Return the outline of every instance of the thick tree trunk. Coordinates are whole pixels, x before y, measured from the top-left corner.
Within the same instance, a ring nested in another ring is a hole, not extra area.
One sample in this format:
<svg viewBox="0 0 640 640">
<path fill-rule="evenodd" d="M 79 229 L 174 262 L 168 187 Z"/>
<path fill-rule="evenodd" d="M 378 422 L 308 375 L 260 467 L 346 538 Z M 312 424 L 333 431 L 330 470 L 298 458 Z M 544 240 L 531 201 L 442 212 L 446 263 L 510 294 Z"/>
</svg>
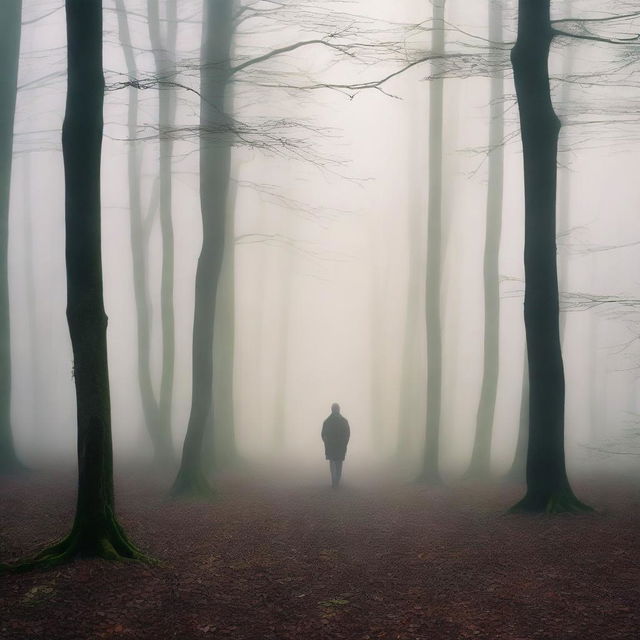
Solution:
<svg viewBox="0 0 640 640">
<path fill-rule="evenodd" d="M 159 397 L 159 410 L 157 426 L 157 440 L 161 445 L 161 449 L 156 451 L 160 463 L 173 462 L 174 453 L 171 437 L 171 418 L 174 378 L 175 348 L 174 277 L 174 236 L 172 218 L 172 164 L 173 142 L 171 129 L 174 124 L 176 109 L 175 92 L 167 85 L 175 80 L 175 53 L 177 34 L 177 7 L 176 0 L 166 0 L 167 13 L 166 18 L 167 29 L 166 38 L 162 38 L 158 0 L 148 0 L 148 19 L 149 31 L 159 82 L 159 126 L 160 148 L 159 157 L 160 207 L 160 224 L 162 240 L 161 303 L 162 348 L 162 368 Z"/>
<path fill-rule="evenodd" d="M 146 429 L 153 444 L 156 461 L 166 461 L 171 459 L 170 443 L 158 428 L 160 424 L 158 403 L 153 388 L 151 369 L 151 307 L 148 280 L 148 258 L 149 220 L 143 221 L 141 187 L 141 158 L 136 140 L 138 127 L 138 114 L 139 110 L 138 89 L 132 85 L 128 91 L 128 179 L 130 222 L 130 237 L 132 256 L 134 292 L 136 308 L 138 351 L 138 380 Z M 123 0 L 116 0 L 120 38 L 130 79 L 135 80 L 138 76 L 138 69 L 133 51 L 126 8 Z"/>
<path fill-rule="evenodd" d="M 0 58 L 3 62 L 3 68 L 0 74 L 0 474 L 19 470 L 22 466 L 17 457 L 15 450 L 11 425 L 11 350 L 9 304 L 8 257 L 9 208 L 13 149 L 13 136 L 21 30 L 22 0 L 1 0 L 0 5 Z"/>
<path fill-rule="evenodd" d="M 442 193 L 443 117 L 444 80 L 435 79 L 430 82 L 429 171 L 428 225 L 427 254 L 426 297 L 427 373 L 427 409 L 423 464 L 419 481 L 436 482 L 440 479 L 438 470 L 442 388 L 441 288 Z M 433 19 L 432 52 L 436 55 L 443 53 L 445 48 L 444 19 L 445 0 L 433 0 Z M 439 65 L 434 63 L 434 75 L 437 75 Z"/>
<path fill-rule="evenodd" d="M 490 460 L 494 418 L 499 374 L 500 296 L 499 285 L 499 255 L 502 220 L 504 170 L 504 118 L 503 114 L 504 86 L 503 74 L 499 70 L 491 77 L 488 173 L 488 181 L 484 262 L 484 360 L 483 379 L 476 423 L 476 434 L 469 472 L 473 476 L 490 476 Z M 503 34 L 503 0 L 489 0 L 489 41 L 494 42 L 502 42 Z"/>
<path fill-rule="evenodd" d="M 102 62 L 102 0 L 66 0 L 68 58 L 67 100 L 62 139 L 65 174 L 65 201 L 67 300 L 67 316 L 73 352 L 77 407 L 78 451 L 78 490 L 75 520 L 71 533 L 64 539 L 14 570 L 53 566 L 78 555 L 97 556 L 111 559 L 144 557 L 128 541 L 115 517 L 110 402 L 107 357 L 107 317 L 104 310 L 101 256 L 101 219 L 100 183 L 104 82 Z"/>
<path fill-rule="evenodd" d="M 212 405 L 213 385 L 213 342 L 216 301 L 225 243 L 225 228 L 230 171 L 229 123 L 226 108 L 226 90 L 230 72 L 229 66 L 232 32 L 233 0 L 219 0 L 215 3 L 205 2 L 201 61 L 200 186 L 203 233 L 202 247 L 198 262 L 196 277 L 192 361 L 192 400 L 190 416 L 182 454 L 181 465 L 172 490 L 174 495 L 210 494 L 210 489 L 202 468 L 203 440 L 208 419 L 215 425 L 215 409 Z"/>
<path fill-rule="evenodd" d="M 519 0 L 518 36 L 511 55 L 519 110 L 524 162 L 525 206 L 525 294 L 524 313 L 527 342 L 530 392 L 528 453 L 527 458 L 527 494 L 513 509 L 528 511 L 569 511 L 586 509 L 573 494 L 566 474 L 564 444 L 564 407 L 565 385 L 559 333 L 559 310 L 556 256 L 556 201 L 557 147 L 560 124 L 551 101 L 548 68 L 549 49 L 553 37 L 550 20 L 550 0 Z"/>
</svg>

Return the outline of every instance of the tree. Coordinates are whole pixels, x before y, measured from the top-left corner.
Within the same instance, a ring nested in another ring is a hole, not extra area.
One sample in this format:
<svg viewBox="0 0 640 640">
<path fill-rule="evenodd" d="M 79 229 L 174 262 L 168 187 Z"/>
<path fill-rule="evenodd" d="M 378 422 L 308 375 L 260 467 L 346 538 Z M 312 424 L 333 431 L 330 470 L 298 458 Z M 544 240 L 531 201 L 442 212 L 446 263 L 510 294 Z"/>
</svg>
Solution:
<svg viewBox="0 0 640 640">
<path fill-rule="evenodd" d="M 445 46 L 444 20 L 445 0 L 433 0 L 433 17 L 432 54 L 436 59 L 433 64 L 436 70 L 430 84 L 429 165 L 428 227 L 427 252 L 426 291 L 427 381 L 427 411 L 423 462 L 419 481 L 437 482 L 439 478 L 438 466 L 439 452 L 442 387 L 441 287 L 442 187 L 443 112 L 444 80 L 437 73 L 438 62 L 437 57 L 443 55 Z"/>
<path fill-rule="evenodd" d="M 469 471 L 470 476 L 486 476 L 490 474 L 490 457 L 499 372 L 500 336 L 500 298 L 499 255 L 502 219 L 504 168 L 504 117 L 503 113 L 504 85 L 503 73 L 499 69 L 490 76 L 490 108 L 488 174 L 484 260 L 484 371 L 476 424 L 476 433 Z M 489 0 L 489 39 L 491 43 L 501 43 L 503 38 L 503 0 Z"/>
<path fill-rule="evenodd" d="M 0 74 L 0 473 L 11 472 L 23 468 L 15 452 L 11 423 L 11 352 L 9 302 L 8 256 L 9 208 L 13 149 L 13 136 L 17 86 L 21 30 L 22 0 L 4 0 L 0 5 L 0 57 L 3 61 L 3 70 Z"/>
<path fill-rule="evenodd" d="M 140 559 L 145 557 L 128 540 L 115 515 L 110 405 L 106 338 L 107 318 L 104 310 L 101 256 L 101 223 L 100 174 L 103 125 L 104 81 L 102 59 L 102 0 L 66 0 L 66 13 L 68 57 L 67 101 L 62 136 L 65 177 L 65 200 L 67 299 L 67 317 L 73 351 L 77 409 L 78 449 L 78 493 L 74 524 L 68 536 L 15 569 L 55 566 L 78 555 L 117 559 L 121 558 Z"/>
<path fill-rule="evenodd" d="M 159 446 L 155 451 L 161 463 L 173 462 L 174 454 L 171 436 L 171 416 L 174 376 L 175 347 L 174 288 L 174 238 L 172 216 L 172 160 L 173 142 L 170 130 L 174 127 L 176 107 L 175 93 L 172 86 L 175 75 L 175 54 L 177 34 L 177 0 L 166 0 L 166 37 L 162 37 L 159 6 L 159 0 L 147 0 L 149 34 L 160 88 L 159 97 L 159 128 L 160 144 L 159 189 L 160 223 L 162 238 L 161 311 L 162 337 L 162 366 L 157 419 L 157 442 Z"/>
<path fill-rule="evenodd" d="M 148 253 L 149 235 L 156 191 L 152 195 L 149 210 L 145 218 L 142 211 L 141 178 L 141 157 L 136 141 L 138 129 L 138 113 L 139 109 L 138 90 L 133 82 L 128 89 L 128 135 L 129 141 L 127 162 L 128 167 L 129 214 L 133 272 L 134 293 L 136 309 L 138 354 L 137 352 L 138 378 L 145 424 L 154 448 L 155 457 L 158 462 L 171 460 L 172 448 L 166 420 L 161 420 L 159 406 L 153 387 L 151 369 L 151 308 L 148 278 Z M 139 75 L 131 39 L 127 13 L 123 0 L 116 0 L 119 33 L 130 80 L 135 80 Z"/>
<path fill-rule="evenodd" d="M 564 448 L 564 410 L 565 386 L 559 329 L 559 302 L 556 257 L 556 192 L 558 139 L 560 125 L 551 100 L 548 65 L 549 50 L 554 35 L 550 18 L 550 0 L 519 0 L 517 39 L 511 55 L 519 112 L 524 161 L 525 212 L 525 292 L 524 313 L 527 344 L 530 394 L 529 419 L 529 437 L 527 457 L 527 492 L 523 499 L 513 507 L 512 511 L 552 512 L 589 510 L 573 494 L 566 472 Z"/>
<path fill-rule="evenodd" d="M 217 292 L 223 261 L 227 200 L 230 175 L 230 143 L 220 139 L 231 135 L 226 102 L 226 90 L 230 72 L 231 35 L 233 30 L 229 26 L 233 18 L 233 0 L 219 0 L 215 3 L 204 3 L 204 14 L 200 71 L 201 89 L 200 114 L 200 190 L 203 240 L 196 273 L 194 321 L 192 352 L 192 404 L 179 470 L 172 489 L 174 495 L 208 495 L 211 491 L 202 466 L 202 453 L 205 429 L 210 414 L 215 425 L 215 409 L 212 405 L 213 367 L 213 337 Z"/>
</svg>

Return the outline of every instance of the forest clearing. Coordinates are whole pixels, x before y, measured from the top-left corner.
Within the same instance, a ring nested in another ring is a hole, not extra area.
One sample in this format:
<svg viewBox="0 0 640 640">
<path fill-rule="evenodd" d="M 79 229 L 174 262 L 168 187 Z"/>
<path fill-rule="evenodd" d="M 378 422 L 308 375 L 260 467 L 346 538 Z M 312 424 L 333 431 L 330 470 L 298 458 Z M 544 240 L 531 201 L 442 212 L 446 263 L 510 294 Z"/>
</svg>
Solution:
<svg viewBox="0 0 640 640">
<path fill-rule="evenodd" d="M 631 640 L 640 626 L 639 540 L 640 502 L 637 484 L 575 483 L 597 505 L 597 513 L 574 516 L 505 515 L 504 508 L 517 497 L 522 488 L 496 485 L 436 488 L 387 482 L 372 487 L 357 479 L 335 492 L 323 483 L 255 476 L 250 481 L 234 476 L 221 477 L 219 496 L 210 503 L 168 501 L 160 483 L 121 471 L 117 485 L 120 518 L 142 549 L 162 561 L 159 565 L 117 564 L 97 559 L 69 564 L 48 572 L 31 572 L 0 581 L 0 636 L 4 640 L 94 638 L 124 639 L 169 638 L 228 638 L 254 640 L 333 639 L 430 640 L 434 638 Z M 73 513 L 74 477 L 44 472 L 16 480 L 0 488 L 0 505 L 4 514 L 0 542 L 0 560 L 21 556 L 62 534 Z"/>
</svg>

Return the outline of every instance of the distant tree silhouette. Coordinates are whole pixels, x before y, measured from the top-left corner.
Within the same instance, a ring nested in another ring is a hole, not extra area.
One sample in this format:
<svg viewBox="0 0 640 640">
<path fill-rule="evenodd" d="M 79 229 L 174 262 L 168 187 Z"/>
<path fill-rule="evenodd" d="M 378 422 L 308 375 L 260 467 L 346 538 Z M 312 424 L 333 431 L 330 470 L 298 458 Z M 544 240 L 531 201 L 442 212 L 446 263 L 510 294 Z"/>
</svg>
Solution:
<svg viewBox="0 0 640 640">
<path fill-rule="evenodd" d="M 130 236 L 131 243 L 138 351 L 137 356 L 138 381 L 145 424 L 148 433 L 153 445 L 156 461 L 163 464 L 172 460 L 172 450 L 167 420 L 161 420 L 159 403 L 154 391 L 151 369 L 151 305 L 149 285 L 149 239 L 154 211 L 157 204 L 157 189 L 153 188 L 148 212 L 143 214 L 141 186 L 141 153 L 136 139 L 139 123 L 139 99 L 138 90 L 133 82 L 128 88 L 128 154 L 127 158 Z M 119 34 L 129 77 L 135 80 L 138 76 L 138 68 L 131 38 L 127 11 L 123 0 L 116 0 L 116 4 Z"/>
<path fill-rule="evenodd" d="M 490 474 L 490 458 L 499 373 L 500 341 L 500 291 L 499 258 L 502 221 L 504 170 L 504 80 L 502 70 L 498 69 L 490 76 L 490 110 L 485 242 L 483 271 L 484 275 L 484 359 L 482 384 L 476 422 L 476 433 L 468 475 L 484 477 Z M 489 0 L 489 39 L 491 43 L 501 43 L 503 39 L 504 0 Z"/>
<path fill-rule="evenodd" d="M 162 464 L 173 463 L 175 455 L 171 435 L 171 418 L 174 378 L 175 352 L 174 266 L 174 236 L 172 216 L 172 187 L 173 181 L 172 168 L 173 140 L 172 133 L 175 128 L 176 98 L 173 82 L 176 74 L 176 64 L 175 60 L 178 24 L 177 9 L 177 0 L 163 0 L 166 11 L 165 19 L 161 20 L 159 0 L 147 0 L 147 18 L 150 41 L 160 87 L 158 101 L 159 161 L 159 205 L 162 248 L 161 291 L 160 297 L 162 345 L 162 359 L 157 421 L 154 426 L 157 461 Z M 163 21 L 165 25 L 164 34 L 162 27 Z"/>
<path fill-rule="evenodd" d="M 444 54 L 445 46 L 445 0 L 433 0 L 433 24 L 431 54 L 437 58 L 432 64 L 435 68 L 429 90 L 429 178 L 426 289 L 427 395 L 427 411 L 423 459 L 419 479 L 423 482 L 439 482 L 439 452 L 442 394 L 442 342 L 441 319 L 441 283 L 442 261 L 441 254 L 442 232 L 442 189 L 443 113 L 444 79 L 439 77 L 437 57 Z"/>
</svg>

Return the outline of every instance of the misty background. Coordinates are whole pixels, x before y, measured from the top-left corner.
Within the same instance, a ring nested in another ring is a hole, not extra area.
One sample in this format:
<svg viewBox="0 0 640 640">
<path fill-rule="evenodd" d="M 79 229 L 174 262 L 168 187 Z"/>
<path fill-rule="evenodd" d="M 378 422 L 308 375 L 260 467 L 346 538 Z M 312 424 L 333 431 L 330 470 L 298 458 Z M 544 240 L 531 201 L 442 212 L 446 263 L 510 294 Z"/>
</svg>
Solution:
<svg viewBox="0 0 640 640">
<path fill-rule="evenodd" d="M 238 121 L 261 124 L 285 117 L 303 124 L 289 131 L 295 143 L 283 144 L 279 133 L 266 145 L 262 134 L 235 142 L 232 156 L 235 308 L 234 412 L 238 452 L 247 460 L 325 468 L 319 430 L 332 402 L 339 402 L 352 427 L 348 464 L 372 471 L 392 465 L 409 478 L 419 464 L 424 436 L 426 359 L 423 297 L 415 304 L 421 312 L 416 323 L 407 323 L 409 269 L 426 265 L 426 236 L 429 63 L 419 65 L 386 83 L 383 91 L 296 90 L 268 85 L 302 83 L 317 75 L 337 83 L 384 76 L 399 67 L 396 58 L 363 63 L 316 48 L 267 60 L 234 85 L 233 110 Z M 637 185 L 639 123 L 635 119 L 633 70 L 619 64 L 620 53 L 608 45 L 557 41 L 552 48 L 552 74 L 570 68 L 574 81 L 553 83 L 555 107 L 562 120 L 559 195 L 569 215 L 558 224 L 558 250 L 565 319 L 563 349 L 567 384 L 566 439 L 568 470 L 614 466 L 619 471 L 635 469 L 636 458 L 597 451 L 629 451 L 636 426 L 639 354 L 637 313 L 640 192 Z M 191 401 L 191 352 L 195 271 L 201 240 L 197 134 L 199 108 L 197 63 L 201 33 L 199 1 L 180 0 L 176 53 L 178 87 L 140 89 L 139 131 L 135 143 L 128 138 L 126 68 L 114 4 L 106 0 L 104 62 L 107 84 L 102 180 L 103 259 L 115 459 L 133 456 L 151 460 L 153 450 L 145 429 L 137 376 L 137 344 L 126 163 L 129 144 L 136 144 L 143 155 L 142 180 L 143 211 L 152 210 L 149 274 L 152 309 L 152 370 L 156 389 L 160 383 L 160 305 L 161 237 L 153 193 L 158 173 L 158 91 L 175 91 L 177 106 L 172 161 L 175 264 L 175 374 L 171 414 L 172 438 L 178 451 L 184 438 Z M 9 260 L 12 356 L 12 422 L 18 451 L 25 463 L 75 458 L 75 403 L 70 342 L 65 314 L 64 187 L 60 132 L 64 111 L 66 60 L 64 13 L 60 0 L 25 0 L 11 195 Z M 441 468 L 446 478 L 463 474 L 471 456 L 481 384 L 483 349 L 483 242 L 486 214 L 489 81 L 485 76 L 445 80 L 442 319 L 444 352 Z M 500 255 L 501 297 L 500 372 L 491 460 L 496 472 L 507 470 L 513 457 L 518 430 L 525 351 L 522 312 L 523 195 L 521 150 L 512 77 L 506 72 L 504 111 L 506 119 L 504 209 Z M 239 60 L 312 36 L 293 21 L 265 29 L 239 26 L 234 51 Z M 486 5 L 451 0 L 447 1 L 447 47 L 457 48 L 487 34 Z M 365 0 L 349 3 L 348 11 L 382 23 L 417 24 L 431 17 L 431 4 L 422 0 L 397 3 Z M 143 2 L 128 1 L 129 24 L 141 77 L 155 74 Z M 412 423 L 400 425 L 402 370 L 414 366 L 416 392 Z M 430 32 L 415 30 L 406 37 L 409 47 L 428 49 Z M 571 2 L 580 16 L 598 16 L 600 2 Z M 515 16 L 510 6 L 504 40 L 513 41 Z M 405 334 L 409 325 L 414 361 L 405 362 Z M 400 428 L 406 436 L 398 450 Z M 562 16 L 562 1 L 553 7 Z"/>
</svg>

